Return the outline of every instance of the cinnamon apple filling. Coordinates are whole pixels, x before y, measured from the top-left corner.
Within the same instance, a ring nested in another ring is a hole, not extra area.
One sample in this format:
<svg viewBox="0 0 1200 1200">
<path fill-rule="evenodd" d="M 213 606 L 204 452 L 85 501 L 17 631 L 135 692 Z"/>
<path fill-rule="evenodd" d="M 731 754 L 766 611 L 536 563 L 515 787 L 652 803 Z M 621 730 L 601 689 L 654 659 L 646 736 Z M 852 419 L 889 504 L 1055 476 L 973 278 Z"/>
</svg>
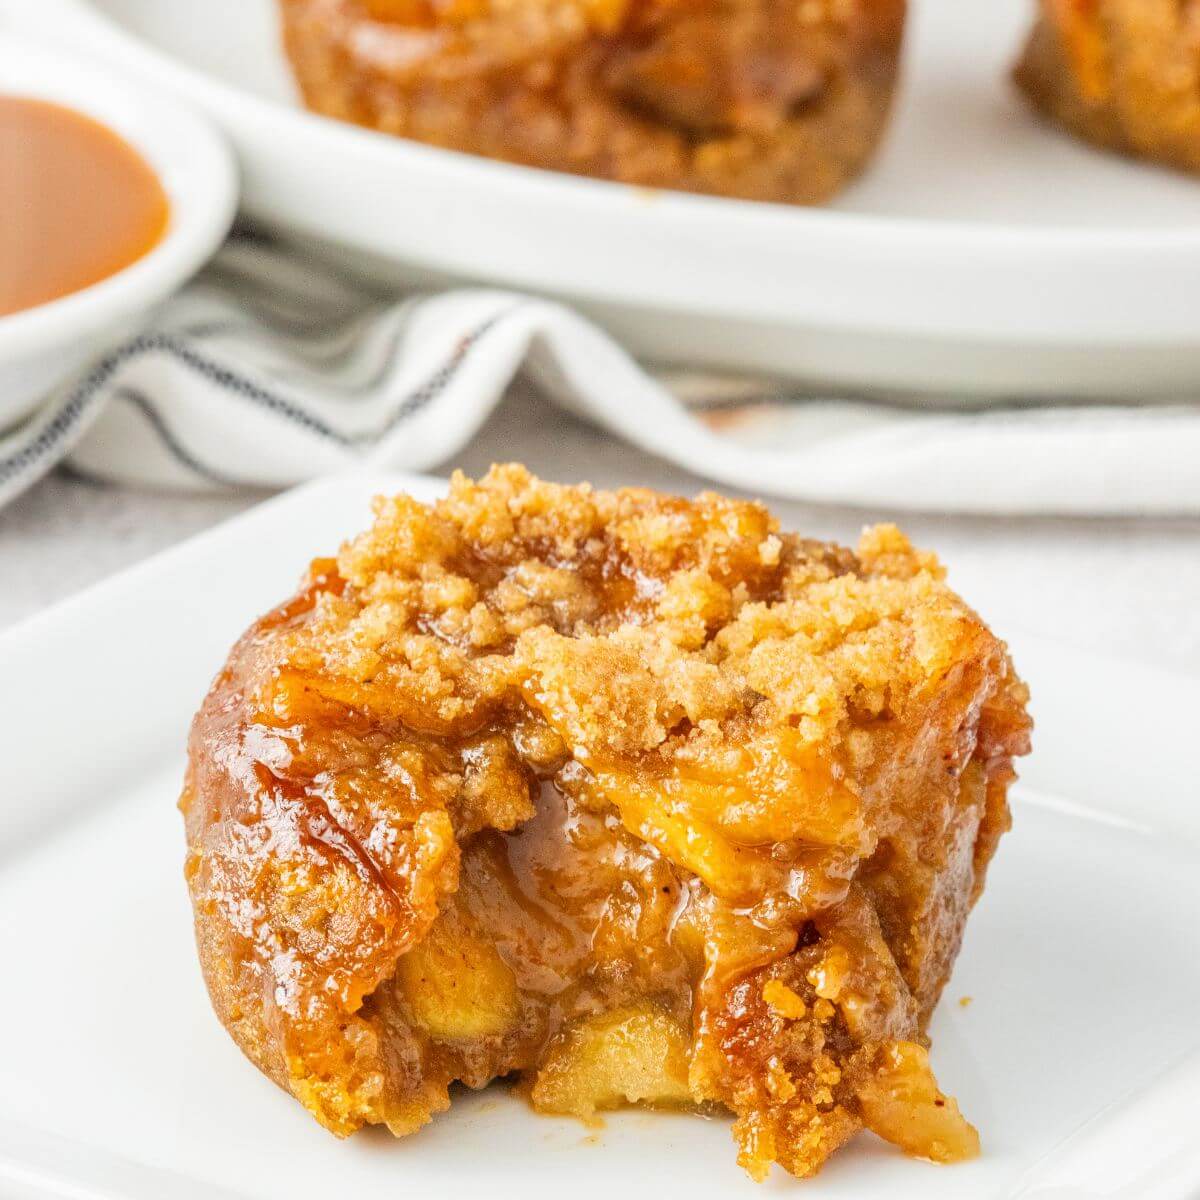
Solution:
<svg viewBox="0 0 1200 1200">
<path fill-rule="evenodd" d="M 610 493 L 544 483 L 509 465 L 475 483 L 457 475 L 447 499 L 429 507 L 403 496 L 377 501 L 375 526 L 314 567 L 298 595 L 254 625 L 235 648 L 194 723 L 183 805 L 200 957 L 217 1013 L 250 1058 L 338 1135 L 375 1122 L 405 1135 L 448 1106 L 452 1082 L 478 1087 L 514 1073 L 537 1110 L 583 1117 L 627 1103 L 730 1110 L 744 1167 L 761 1178 L 774 1162 L 805 1176 L 863 1126 L 912 1154 L 947 1162 L 975 1153 L 977 1135 L 933 1079 L 925 1031 L 1007 817 L 1012 757 L 1028 749 L 1027 698 L 1002 645 L 944 583 L 940 567 L 889 526 L 866 531 L 856 553 L 783 534 L 762 506 L 706 494 L 693 503 L 636 489 Z"/>
</svg>

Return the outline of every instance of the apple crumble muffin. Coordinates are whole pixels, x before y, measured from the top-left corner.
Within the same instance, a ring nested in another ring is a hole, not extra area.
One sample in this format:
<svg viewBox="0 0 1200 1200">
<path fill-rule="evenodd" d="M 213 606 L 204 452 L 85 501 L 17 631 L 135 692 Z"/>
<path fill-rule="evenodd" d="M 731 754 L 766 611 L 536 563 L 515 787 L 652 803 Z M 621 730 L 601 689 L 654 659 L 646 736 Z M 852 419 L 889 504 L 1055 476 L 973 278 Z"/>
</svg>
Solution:
<svg viewBox="0 0 1200 1200">
<path fill-rule="evenodd" d="M 893 95 L 905 16 L 905 0 L 281 0 L 284 43 L 305 103 L 320 113 L 436 145 L 522 164 L 647 186 L 795 203 L 824 201 L 864 167 L 882 133 Z"/>
<path fill-rule="evenodd" d="M 200 959 L 217 1014 L 249 1058 L 339 1136 L 372 1122 L 406 1135 L 448 1107 L 451 1083 L 477 1088 L 513 1073 L 537 1110 L 585 1117 L 626 1102 L 731 1110 L 741 1165 L 761 1179 L 774 1162 L 803 1177 L 864 1126 L 913 1155 L 948 1162 L 975 1154 L 978 1137 L 932 1076 L 925 1032 L 999 838 L 1007 828 L 1012 759 L 1028 749 L 1027 696 L 1003 645 L 943 581 L 942 567 L 890 525 L 866 530 L 855 552 L 782 532 L 763 506 L 706 493 L 693 502 L 636 488 L 611 492 L 547 483 L 510 464 L 475 482 L 456 474 L 446 499 L 428 506 L 404 495 L 376 500 L 374 526 L 311 568 L 297 595 L 255 623 L 236 646 L 194 721 L 182 806 Z"/>
<path fill-rule="evenodd" d="M 1200 173 L 1200 4 L 1195 0 L 1040 0 L 1038 21 L 1016 72 L 1017 81 L 1037 108 L 1076 135 L 1099 146 L 1150 159 L 1193 173 Z"/>
</svg>

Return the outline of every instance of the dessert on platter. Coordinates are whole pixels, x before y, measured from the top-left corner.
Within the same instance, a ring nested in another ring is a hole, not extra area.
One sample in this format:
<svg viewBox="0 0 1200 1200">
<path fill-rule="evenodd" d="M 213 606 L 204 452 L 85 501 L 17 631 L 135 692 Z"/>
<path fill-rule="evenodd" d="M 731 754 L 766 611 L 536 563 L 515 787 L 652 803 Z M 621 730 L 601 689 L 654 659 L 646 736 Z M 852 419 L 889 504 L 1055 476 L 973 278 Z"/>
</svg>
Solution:
<svg viewBox="0 0 1200 1200">
<path fill-rule="evenodd" d="M 636 488 L 611 492 L 547 483 L 510 464 L 475 482 L 456 474 L 446 499 L 428 507 L 402 494 L 376 501 L 374 524 L 331 557 L 315 559 L 297 593 L 255 623 L 234 648 L 193 724 L 182 805 L 199 955 L 216 1013 L 248 1057 L 338 1136 L 375 1123 L 408 1135 L 449 1106 L 451 1084 L 479 1088 L 508 1075 L 538 1111 L 584 1117 L 627 1103 L 732 1112 L 739 1162 L 758 1179 L 775 1163 L 805 1177 L 864 1126 L 912 1155 L 949 1163 L 977 1152 L 977 1133 L 933 1078 L 926 1030 L 1008 816 L 1012 760 L 1029 746 L 1026 694 L 1003 644 L 944 582 L 941 566 L 888 525 L 867 529 L 855 551 L 782 532 L 763 505 L 706 494 L 692 502 Z"/>
<path fill-rule="evenodd" d="M 285 46 L 305 102 L 317 112 L 439 146 L 527 165 L 641 185 L 792 203 L 817 203 L 828 199 L 867 164 L 883 132 L 895 85 L 905 16 L 903 0 L 280 0 Z"/>
<path fill-rule="evenodd" d="M 1192 0 L 1040 0 L 1037 23 L 1016 71 L 1017 82 L 1037 108 L 1077 136 L 1102 147 L 1134 155 L 1194 173 L 1200 173 L 1200 6 Z"/>
</svg>

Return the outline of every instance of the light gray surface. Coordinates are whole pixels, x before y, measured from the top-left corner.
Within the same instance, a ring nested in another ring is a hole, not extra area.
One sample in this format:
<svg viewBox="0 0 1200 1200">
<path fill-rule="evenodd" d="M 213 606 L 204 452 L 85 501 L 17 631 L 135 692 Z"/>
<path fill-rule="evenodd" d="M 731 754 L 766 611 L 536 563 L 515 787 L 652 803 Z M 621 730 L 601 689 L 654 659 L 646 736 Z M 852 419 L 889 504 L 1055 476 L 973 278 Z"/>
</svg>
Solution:
<svg viewBox="0 0 1200 1200">
<path fill-rule="evenodd" d="M 973 519 L 899 515 L 898 520 L 916 541 L 937 550 L 950 568 L 951 581 L 999 631 L 1022 630 L 1200 675 L 1200 520 L 1148 521 Z M 110 574 L 258 502 L 262 494 L 179 496 L 105 488 L 60 473 L 48 477 L 0 513 L 0 627 L 6 626 Z M 636 483 L 694 494 L 705 482 L 645 455 L 548 407 L 530 387 L 518 385 L 469 449 L 453 464 L 471 473 L 483 472 L 492 461 L 517 459 L 547 477 L 573 481 L 586 478 L 601 486 Z M 862 524 L 896 514 L 780 503 L 773 506 L 787 525 L 820 537 L 853 540 Z"/>
</svg>

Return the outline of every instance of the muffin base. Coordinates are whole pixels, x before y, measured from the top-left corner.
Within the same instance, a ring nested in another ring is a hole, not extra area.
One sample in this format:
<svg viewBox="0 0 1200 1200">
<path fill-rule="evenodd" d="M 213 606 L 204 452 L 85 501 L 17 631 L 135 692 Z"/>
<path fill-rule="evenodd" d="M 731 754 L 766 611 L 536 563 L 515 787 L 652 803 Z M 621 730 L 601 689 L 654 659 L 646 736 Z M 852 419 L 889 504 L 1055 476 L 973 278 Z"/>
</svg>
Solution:
<svg viewBox="0 0 1200 1200">
<path fill-rule="evenodd" d="M 412 25 L 374 19 L 359 0 L 282 0 L 284 44 L 307 107 L 322 114 L 442 147 L 525 165 L 649 187 L 800 204 L 820 203 L 835 194 L 866 165 L 883 134 L 895 84 L 904 20 L 904 0 L 854 0 L 849 4 L 816 3 L 804 20 L 791 0 L 729 0 L 721 4 L 637 5 L 609 27 L 586 16 L 574 0 L 521 12 L 486 13 L 456 24 Z"/>
<path fill-rule="evenodd" d="M 1177 0 L 1097 0 L 1091 6 L 1044 0 L 1038 21 L 1014 73 L 1017 84 L 1039 111 L 1079 138 L 1103 148 L 1150 160 L 1190 173 L 1200 173 L 1200 5 L 1180 5 Z"/>
</svg>

